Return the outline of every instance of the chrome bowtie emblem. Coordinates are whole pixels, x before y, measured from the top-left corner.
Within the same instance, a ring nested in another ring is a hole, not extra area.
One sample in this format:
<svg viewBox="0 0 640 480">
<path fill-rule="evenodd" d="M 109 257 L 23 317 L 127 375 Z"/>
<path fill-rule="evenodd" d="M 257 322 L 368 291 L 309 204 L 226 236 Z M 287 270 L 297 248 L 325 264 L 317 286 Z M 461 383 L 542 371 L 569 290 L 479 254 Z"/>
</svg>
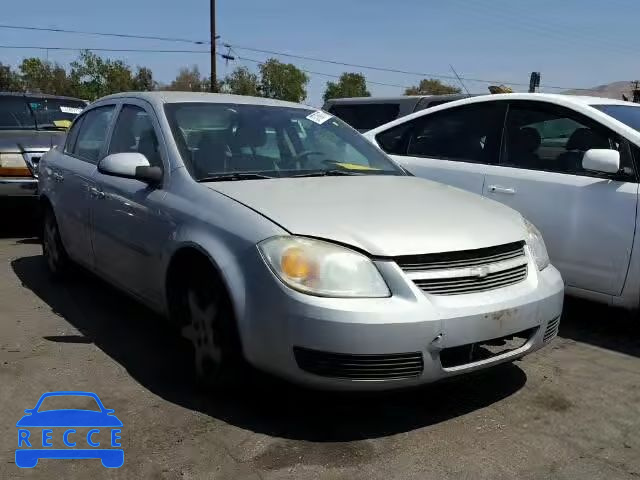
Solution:
<svg viewBox="0 0 640 480">
<path fill-rule="evenodd" d="M 481 278 L 485 278 L 489 273 L 489 271 L 488 267 L 477 267 L 472 269 L 471 270 L 471 275 L 475 277 Z"/>
</svg>

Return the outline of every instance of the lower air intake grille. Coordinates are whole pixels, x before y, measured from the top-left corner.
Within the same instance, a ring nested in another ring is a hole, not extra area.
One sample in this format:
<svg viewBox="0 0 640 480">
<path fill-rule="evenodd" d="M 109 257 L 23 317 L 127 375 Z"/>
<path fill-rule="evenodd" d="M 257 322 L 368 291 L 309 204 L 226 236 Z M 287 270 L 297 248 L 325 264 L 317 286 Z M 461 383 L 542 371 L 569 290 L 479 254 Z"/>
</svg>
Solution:
<svg viewBox="0 0 640 480">
<path fill-rule="evenodd" d="M 376 380 L 409 378 L 420 376 L 424 367 L 422 354 L 418 352 L 385 354 L 364 354 L 358 355 L 352 354 L 332 353 L 298 347 L 294 347 L 294 353 L 297 364 L 303 370 L 324 377 L 341 378 L 357 380 Z"/>
<path fill-rule="evenodd" d="M 547 325 L 543 339 L 545 343 L 553 339 L 557 334 L 559 329 L 560 317 L 556 317 L 556 318 L 550 321 Z"/>
</svg>

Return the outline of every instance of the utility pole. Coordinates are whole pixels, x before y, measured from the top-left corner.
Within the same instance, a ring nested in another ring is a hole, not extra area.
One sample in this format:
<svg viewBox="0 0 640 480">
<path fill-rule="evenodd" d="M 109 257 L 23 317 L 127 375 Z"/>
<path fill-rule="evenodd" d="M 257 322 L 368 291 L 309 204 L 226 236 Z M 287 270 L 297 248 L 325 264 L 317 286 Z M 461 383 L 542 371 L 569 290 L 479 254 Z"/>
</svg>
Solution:
<svg viewBox="0 0 640 480">
<path fill-rule="evenodd" d="M 637 81 L 632 82 L 632 86 L 633 102 L 636 103 L 640 103 L 640 82 L 636 80 Z"/>
<path fill-rule="evenodd" d="M 211 47 L 210 54 L 211 68 L 210 91 L 215 93 L 217 90 L 216 60 L 216 33 L 215 10 L 215 0 L 210 0 L 210 27 Z"/>
</svg>

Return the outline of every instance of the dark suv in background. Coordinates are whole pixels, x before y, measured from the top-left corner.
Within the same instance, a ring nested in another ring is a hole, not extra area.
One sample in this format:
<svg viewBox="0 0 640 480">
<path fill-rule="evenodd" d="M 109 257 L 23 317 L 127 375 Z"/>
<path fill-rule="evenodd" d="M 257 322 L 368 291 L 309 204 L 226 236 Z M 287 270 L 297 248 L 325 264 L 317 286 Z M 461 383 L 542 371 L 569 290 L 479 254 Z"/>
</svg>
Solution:
<svg viewBox="0 0 640 480">
<path fill-rule="evenodd" d="M 360 97 L 333 99 L 329 100 L 324 104 L 323 109 L 341 119 L 362 133 L 406 115 L 438 105 L 471 96 L 467 94 L 452 94 L 448 95 L 431 95 L 388 97 Z"/>
<path fill-rule="evenodd" d="M 37 190 L 38 163 L 42 155 L 51 148 L 64 140 L 66 132 L 74 118 L 84 109 L 88 102 L 74 98 L 41 94 L 19 93 L 0 93 L 0 203 L 4 203 L 9 197 L 36 198 Z"/>
</svg>

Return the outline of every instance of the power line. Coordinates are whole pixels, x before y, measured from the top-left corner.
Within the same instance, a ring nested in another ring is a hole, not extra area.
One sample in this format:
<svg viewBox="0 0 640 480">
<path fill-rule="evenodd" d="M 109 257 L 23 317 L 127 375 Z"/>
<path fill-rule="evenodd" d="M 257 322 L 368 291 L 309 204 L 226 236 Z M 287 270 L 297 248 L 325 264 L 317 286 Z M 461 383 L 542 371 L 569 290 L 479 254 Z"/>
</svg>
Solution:
<svg viewBox="0 0 640 480">
<path fill-rule="evenodd" d="M 198 45 L 209 44 L 212 42 L 206 41 L 199 41 L 190 39 L 171 37 L 138 35 L 102 32 L 98 32 L 74 30 L 55 28 L 50 28 L 27 26 L 19 26 L 0 24 L 0 28 L 35 31 L 40 31 L 62 33 L 76 34 L 96 36 L 102 36 L 126 38 L 143 39 L 166 41 L 189 43 Z"/>
<path fill-rule="evenodd" d="M 456 81 L 459 79 L 455 76 L 403 70 L 370 65 L 356 64 L 294 54 L 245 46 L 231 45 L 234 48 L 239 50 L 243 50 L 272 55 L 294 58 L 304 60 L 357 68 L 401 74 L 444 79 Z M 461 76 L 461 80 L 491 84 L 503 84 L 507 85 L 529 87 L 528 83 L 509 82 L 497 80 L 480 79 Z M 561 86 L 543 85 L 544 88 L 567 90 L 587 90 L 589 89 Z"/>
<path fill-rule="evenodd" d="M 365 78 L 365 83 L 370 84 L 385 86 L 401 88 L 406 89 L 410 88 L 409 86 L 397 84 L 393 84 L 374 81 L 370 81 Z M 312 75 L 316 75 L 339 79 L 340 75 L 331 74 L 303 69 L 299 69 L 301 71 Z M 247 61 L 256 63 L 260 64 L 265 62 L 264 61 L 258 60 L 236 55 L 236 58 L 243 61 Z"/>
<path fill-rule="evenodd" d="M 37 46 L 33 45 L 29 46 L 21 45 L 0 45 L 0 49 L 21 49 L 42 50 L 65 51 L 80 51 L 84 50 L 93 51 L 118 52 L 158 53 L 187 53 L 210 54 L 210 50 L 189 50 L 167 49 L 145 49 L 123 48 L 98 48 L 88 47 L 84 48 L 78 47 L 64 47 L 42 46 Z"/>
</svg>

